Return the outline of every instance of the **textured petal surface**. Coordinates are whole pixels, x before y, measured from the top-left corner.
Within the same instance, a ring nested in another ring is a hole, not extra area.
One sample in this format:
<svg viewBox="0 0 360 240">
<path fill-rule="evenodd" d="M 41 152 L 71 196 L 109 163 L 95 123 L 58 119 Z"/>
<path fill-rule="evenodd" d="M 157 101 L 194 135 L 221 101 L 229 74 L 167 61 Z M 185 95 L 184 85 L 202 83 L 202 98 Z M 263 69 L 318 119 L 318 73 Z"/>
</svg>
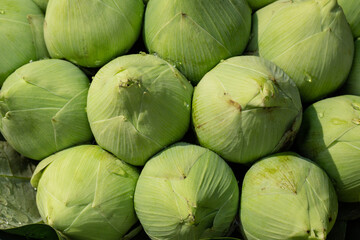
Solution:
<svg viewBox="0 0 360 240">
<path fill-rule="evenodd" d="M 212 1 L 202 0 L 195 1 L 191 0 L 172 1 L 164 0 L 155 0 L 148 3 L 145 15 L 144 36 L 145 43 L 149 51 L 159 54 L 162 58 L 171 62 L 194 84 L 197 84 L 205 73 L 215 66 L 219 61 L 242 53 L 248 41 L 251 27 L 251 11 L 245 0 L 216 0 Z"/>
<path fill-rule="evenodd" d="M 157 155 L 147 162 L 140 176 L 135 192 L 135 209 L 138 217 L 147 234 L 153 239 L 198 239 L 208 237 L 225 236 L 235 216 L 237 209 L 239 191 L 235 177 L 230 168 L 221 158 L 214 153 L 204 148 L 194 145 L 180 143 L 172 146 Z"/>
<path fill-rule="evenodd" d="M 253 51 L 257 50 L 260 56 L 265 58 L 273 62 L 285 71 L 295 82 L 299 89 L 303 102 L 312 102 L 329 94 L 339 88 L 344 82 L 350 70 L 354 51 L 353 37 L 349 26 L 342 10 L 337 4 L 336 0 L 297 0 L 291 1 L 283 0 L 279 0 L 257 11 L 254 15 L 253 37 L 250 45 L 249 50 Z"/>
<path fill-rule="evenodd" d="M 98 239 L 120 239 L 131 227 L 137 220 L 133 205 L 133 196 L 138 175 L 138 171 L 97 146 L 91 145 L 84 145 L 64 150 L 49 157 L 44 160 L 52 162 L 45 169 L 41 169 L 43 172 L 38 184 L 37 193 L 37 204 L 41 215 L 44 222 L 50 225 L 72 239 L 89 239 L 93 240 Z"/>
<path fill-rule="evenodd" d="M 44 30 L 46 45 L 52 58 L 64 58 L 78 65 L 89 67 L 101 67 L 112 59 L 127 52 L 136 41 L 140 33 L 144 8 L 143 0 L 50 0 L 48 4 Z"/>
<path fill-rule="evenodd" d="M 96 75 L 89 90 L 87 111 L 91 128 L 98 144 L 123 160 L 134 165 L 143 165 L 153 155 L 168 145 L 181 139 L 188 129 L 190 121 L 190 109 L 193 87 L 176 69 L 165 61 L 153 55 L 136 54 L 117 58 L 102 68 Z"/>
<path fill-rule="evenodd" d="M 227 160 L 240 163 L 248 163 L 290 144 L 300 126 L 302 110 L 299 93 L 295 85 L 285 73 L 273 64 L 259 57 L 247 56 L 241 56 L 225 60 L 204 76 L 194 91 L 192 118 L 196 133 L 200 144 L 216 152 Z"/>
<path fill-rule="evenodd" d="M 297 138 L 296 143 L 299 153 L 312 159 L 322 167 L 332 179 L 340 201 L 351 202 L 360 202 L 360 113 L 360 96 L 344 95 L 323 100 L 315 103 L 307 108 L 304 114 L 304 120 Z"/>
<path fill-rule="evenodd" d="M 85 110 L 89 85 L 89 81 L 84 73 L 75 66 L 68 62 L 61 60 L 50 59 L 30 63 L 16 70 L 5 82 L 0 93 L 0 104 L 1 120 L 0 129 L 5 138 L 18 152 L 32 159 L 41 160 L 55 152 L 70 146 L 92 140 L 92 135 Z"/>
<path fill-rule="evenodd" d="M 4 82 L 7 77 L 18 68 L 30 61 L 37 60 L 48 56 L 44 40 L 43 27 L 44 15 L 37 5 L 31 1 L 27 0 L 20 0 L 16 1 L 10 0 L 2 0 L 0 3 L 0 78 L 0 86 Z"/>
<path fill-rule="evenodd" d="M 254 164 L 246 174 L 243 182 L 240 207 L 240 218 L 243 232 L 247 239 L 251 240 L 266 239 L 312 239 L 325 240 L 327 234 L 331 229 L 337 216 L 338 207 L 336 194 L 330 180 L 324 171 L 310 161 L 292 153 L 282 153 L 265 158 Z"/>
</svg>

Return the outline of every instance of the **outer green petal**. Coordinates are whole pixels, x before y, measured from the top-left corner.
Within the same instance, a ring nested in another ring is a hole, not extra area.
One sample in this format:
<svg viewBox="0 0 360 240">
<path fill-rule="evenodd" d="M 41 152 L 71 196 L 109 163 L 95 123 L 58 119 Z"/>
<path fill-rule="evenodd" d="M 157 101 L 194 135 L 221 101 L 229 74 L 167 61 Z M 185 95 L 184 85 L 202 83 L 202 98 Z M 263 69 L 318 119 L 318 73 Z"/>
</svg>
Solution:
<svg viewBox="0 0 360 240">
<path fill-rule="evenodd" d="M 49 1 L 50 0 L 32 0 L 45 12 L 47 5 Z"/>
<path fill-rule="evenodd" d="M 28 0 L 1 0 L 0 5 L 0 82 L 0 86 L 10 74 L 18 68 L 30 61 L 36 60 L 47 57 L 48 55 L 44 40 L 43 31 L 43 26 L 44 16 L 43 14 L 36 4 Z"/>
<path fill-rule="evenodd" d="M 248 3 L 253 10 L 256 10 L 265 6 L 273 2 L 278 1 L 276 0 L 247 0 Z"/>
<path fill-rule="evenodd" d="M 336 194 L 330 180 L 324 171 L 312 162 L 297 155 L 290 153 L 282 153 L 265 158 L 254 164 L 246 174 L 243 182 L 240 207 L 240 216 L 242 231 L 247 240 L 274 239 L 313 239 L 324 240 L 334 224 L 337 216 L 338 207 Z"/>
<path fill-rule="evenodd" d="M 48 224 L 66 236 L 74 240 L 81 239 L 91 240 L 106 239 L 120 239 L 137 221 L 133 205 L 133 196 L 138 175 L 138 171 L 134 168 L 121 161 L 105 151 L 98 146 L 89 145 L 85 145 L 68 149 L 55 154 L 44 160 L 47 161 L 47 166 L 39 165 L 36 170 L 32 182 L 37 183 L 37 203 L 42 219 Z"/>
<path fill-rule="evenodd" d="M 194 145 L 180 143 L 170 147 L 151 159 L 145 166 L 140 176 L 135 192 L 135 209 L 138 217 L 147 234 L 153 239 L 197 239 L 210 237 L 225 236 L 236 214 L 238 201 L 238 187 L 235 177 L 230 168 L 221 158 L 214 153 L 204 148 Z"/>
<path fill-rule="evenodd" d="M 89 90 L 87 111 L 92 131 L 98 144 L 128 163 L 135 165 L 143 165 L 153 155 L 168 145 L 181 139 L 188 129 L 190 121 L 190 107 L 193 88 L 189 82 L 182 76 L 180 72 L 165 61 L 153 55 L 136 54 L 117 58 L 102 68 L 96 75 Z"/>
<path fill-rule="evenodd" d="M 293 1 L 281 0 L 273 3 L 258 11 L 254 15 L 254 21 L 258 26 L 253 27 L 253 39 L 248 49 L 254 51 L 257 44 L 259 55 L 273 62 L 283 69 L 295 82 L 299 89 L 303 102 L 311 102 L 323 97 L 339 88 L 345 80 L 350 70 L 353 57 L 354 48 L 352 34 L 341 8 L 337 5 L 336 0 L 323 0 L 319 1 L 311 0 L 295 0 Z"/>
<path fill-rule="evenodd" d="M 359 1 L 357 0 L 337 0 L 339 5 L 341 6 L 343 10 L 347 20 L 349 22 L 353 35 L 355 38 L 360 37 L 360 12 Z"/>
<path fill-rule="evenodd" d="M 50 0 L 47 9 L 44 32 L 45 36 L 46 45 L 52 58 L 64 58 L 76 64 L 87 67 L 100 67 L 112 59 L 127 52 L 136 41 L 140 33 L 144 8 L 143 0 L 79 0 L 75 1 L 71 0 Z"/>
<path fill-rule="evenodd" d="M 239 163 L 251 163 L 261 157 L 284 148 L 291 143 L 301 123 L 302 108 L 299 93 L 295 85 L 283 71 L 272 63 L 258 57 L 248 56 L 241 56 L 228 59 L 219 64 L 212 70 L 204 76 L 194 91 L 192 116 L 193 122 L 198 139 L 201 145 L 214 151 L 227 160 Z"/>
<path fill-rule="evenodd" d="M 52 59 L 35 62 L 25 65 L 14 72 L 5 82 L 0 93 L 0 106 L 1 118 L 0 130 L 7 141 L 19 152 L 25 156 L 33 159 L 40 160 L 55 152 L 71 146 L 91 140 L 92 136 L 85 111 L 89 81 L 84 73 L 72 64 L 61 60 L 56 60 Z"/>
<path fill-rule="evenodd" d="M 317 102 L 307 108 L 304 114 L 304 120 L 300 130 L 296 142 L 296 146 L 301 154 L 310 158 L 320 165 L 332 179 L 340 201 L 349 202 L 360 202 L 360 153 L 359 149 L 360 145 L 360 96 L 345 95 L 327 99 Z"/>
<path fill-rule="evenodd" d="M 174 1 L 162 0 L 156 0 L 148 3 L 145 16 L 144 35 L 145 44 L 150 52 L 154 52 L 163 58 L 173 63 L 193 84 L 197 84 L 205 73 L 212 68 L 222 59 L 241 54 L 246 46 L 249 38 L 251 22 L 251 11 L 245 0 L 216 0 L 212 1 L 202 0 L 195 1 L 191 0 Z"/>
</svg>

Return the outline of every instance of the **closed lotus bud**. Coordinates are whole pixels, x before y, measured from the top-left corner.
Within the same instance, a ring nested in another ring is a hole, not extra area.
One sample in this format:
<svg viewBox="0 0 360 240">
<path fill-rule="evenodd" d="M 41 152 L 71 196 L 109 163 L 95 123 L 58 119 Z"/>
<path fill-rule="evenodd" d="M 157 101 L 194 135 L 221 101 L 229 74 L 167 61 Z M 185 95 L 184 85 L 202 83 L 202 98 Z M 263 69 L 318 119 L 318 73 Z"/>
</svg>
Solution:
<svg viewBox="0 0 360 240">
<path fill-rule="evenodd" d="M 92 140 L 92 135 L 86 113 L 86 101 L 89 85 L 89 80 L 83 72 L 71 63 L 61 60 L 49 59 L 30 63 L 18 69 L 6 79 L 0 93 L 0 113 L 1 117 L 0 126 L 1 133 L 13 148 L 23 155 L 36 160 L 40 160 L 56 152 L 68 147 Z"/>
<path fill-rule="evenodd" d="M 302 108 L 299 92 L 293 81 L 278 67 L 265 59 L 253 56 L 241 56 L 231 58 L 222 62 L 209 72 L 205 76 L 195 88 L 193 97 L 192 114 L 193 123 L 198 140 L 201 145 L 214 151 L 227 160 L 238 163 L 251 163 L 259 158 L 290 146 L 301 124 Z"/>
<path fill-rule="evenodd" d="M 342 91 L 343 89 L 343 93 L 348 94 L 356 95 L 360 96 L 360 38 L 358 38 L 355 42 L 355 55 L 353 61 L 351 70 L 347 80 L 344 85 Z"/>
<path fill-rule="evenodd" d="M 152 53 L 157 53 L 159 56 L 175 65 L 195 86 L 198 83 L 205 73 L 211 69 L 221 60 L 233 56 L 240 55 L 244 50 L 249 39 L 251 24 L 251 10 L 245 0 L 233 0 L 229 1 L 219 0 L 176 0 L 150 0 L 147 6 L 145 15 L 144 32 L 144 39 L 147 49 Z"/>
<path fill-rule="evenodd" d="M 43 29 L 44 15 L 38 6 L 30 0 L 0 0 L 0 37 L 1 35 L 0 44 L 0 87 L 7 77 L 18 68 L 31 61 L 39 60 L 48 56 L 48 53 L 45 45 Z"/>
<path fill-rule="evenodd" d="M 146 164 L 141 173 L 136 187 L 134 200 L 136 213 L 145 231 L 151 239 L 179 239 L 194 240 L 226 236 L 238 210 L 239 191 L 236 179 L 230 167 L 218 155 L 207 149 L 194 145 L 179 143 L 168 148 L 149 160 Z"/>
<path fill-rule="evenodd" d="M 127 234 L 131 235 L 131 228 L 137 221 L 133 204 L 133 198 L 135 187 L 139 174 L 137 169 L 123 162 L 99 147 L 94 145 L 84 145 L 67 149 L 50 156 L 39 163 L 35 171 L 31 180 L 31 184 L 37 189 L 36 201 L 41 216 L 44 222 L 52 227 L 68 238 L 74 240 L 97 240 L 101 239 L 112 240 L 119 240 Z M 133 231 L 137 231 L 136 227 Z"/>
<path fill-rule="evenodd" d="M 87 67 L 101 67 L 112 59 L 127 52 L 136 41 L 140 33 L 142 22 L 144 7 L 142 0 L 49 0 L 48 6 L 46 10 L 45 25 L 44 30 L 46 45 L 52 58 L 64 58 L 76 64 Z"/>
<path fill-rule="evenodd" d="M 313 160 L 322 167 L 333 181 L 340 201 L 347 202 L 360 202 L 360 127 L 360 96 L 346 95 L 325 99 L 315 103 L 307 108 L 304 113 L 304 120 L 296 140 L 296 146 L 299 153 Z"/>
<path fill-rule="evenodd" d="M 87 112 L 91 128 L 98 145 L 111 152 L 119 158 L 133 165 L 143 165 L 153 155 L 167 146 L 181 139 L 187 131 L 190 123 L 190 109 L 193 87 L 179 71 L 165 61 L 153 55 L 135 54 L 120 57 L 112 61 L 98 71 L 89 89 Z"/>
<path fill-rule="evenodd" d="M 353 35 L 355 38 L 360 37 L 360 12 L 359 1 L 357 0 L 337 0 L 339 5 L 341 6 L 343 10 L 347 20 L 349 22 Z"/>
<path fill-rule="evenodd" d="M 260 239 L 273 240 L 283 239 L 284 240 L 296 239 L 301 240 L 325 240 L 333 226 L 337 217 L 338 207 L 337 197 L 333 186 L 330 180 L 324 171 L 314 163 L 293 153 L 282 153 L 267 157 L 254 164 L 246 174 L 243 182 L 240 207 L 240 216 L 241 226 L 244 237 L 248 240 L 256 240 Z"/>
<path fill-rule="evenodd" d="M 335 91 L 343 84 L 347 77 L 350 70 L 353 58 L 354 48 L 354 42 L 350 27 L 341 8 L 335 0 L 279 0 L 257 11 L 253 16 L 253 20 L 252 39 L 248 47 L 248 51 L 257 51 L 260 56 L 273 62 L 285 71 L 294 81 L 299 89 L 301 96 L 303 102 L 313 102 Z"/>
</svg>

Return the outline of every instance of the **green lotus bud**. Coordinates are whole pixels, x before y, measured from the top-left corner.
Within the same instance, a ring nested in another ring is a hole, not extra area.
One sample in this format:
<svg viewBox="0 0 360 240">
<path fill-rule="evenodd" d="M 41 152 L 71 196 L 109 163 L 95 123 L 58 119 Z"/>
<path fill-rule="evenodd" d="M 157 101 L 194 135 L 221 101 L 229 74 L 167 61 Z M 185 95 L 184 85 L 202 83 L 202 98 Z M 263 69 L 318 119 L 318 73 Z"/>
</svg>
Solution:
<svg viewBox="0 0 360 240">
<path fill-rule="evenodd" d="M 45 12 L 47 5 L 49 1 L 50 0 L 32 0 Z"/>
<path fill-rule="evenodd" d="M 290 145 L 301 124 L 302 110 L 300 96 L 298 90 L 293 82 L 282 70 L 272 63 L 264 59 L 253 56 L 241 56 L 231 58 L 220 63 L 203 78 L 195 89 L 192 108 L 192 116 L 196 134 L 201 145 L 214 151 L 227 160 L 239 163 L 250 163 L 264 156 Z"/>
<path fill-rule="evenodd" d="M 124 236 L 137 221 L 133 204 L 133 197 L 136 183 L 139 175 L 137 169 L 123 162 L 99 147 L 94 145 L 83 145 L 64 150 L 53 155 L 40 162 L 35 171 L 31 180 L 31 184 L 37 189 L 36 201 L 41 216 L 44 222 L 59 231 L 68 238 L 75 240 L 97 240 L 101 239 L 112 240 L 117 240 Z"/>
<path fill-rule="evenodd" d="M 292 153 L 282 153 L 267 157 L 254 164 L 246 174 L 243 182 L 240 207 L 240 216 L 241 226 L 244 237 L 249 240 L 265 239 L 269 240 L 278 239 L 288 240 L 292 239 L 305 240 L 325 240 L 327 235 L 333 226 L 337 217 L 338 207 L 337 198 L 333 185 L 324 171 L 315 164 L 307 159 Z"/>
<path fill-rule="evenodd" d="M 343 92 L 347 94 L 360 95 L 360 38 L 358 38 L 355 42 L 355 55 L 353 61 L 351 70 L 347 80 L 344 85 L 343 90 Z"/>
<path fill-rule="evenodd" d="M 357 0 L 337 0 L 339 5 L 341 6 L 343 10 L 347 20 L 349 23 L 354 37 L 360 37 L 360 12 L 359 1 Z"/>
<path fill-rule="evenodd" d="M 112 59 L 127 52 L 136 41 L 140 33 L 144 8 L 142 0 L 75 0 L 50 0 L 48 4 L 45 20 L 45 26 L 44 30 L 46 45 L 52 58 L 64 58 L 76 64 L 87 67 L 100 67 Z"/>
<path fill-rule="evenodd" d="M 43 29 L 44 15 L 37 5 L 31 1 L 27 0 L 1 0 L 0 3 L 0 54 L 0 87 L 7 77 L 18 68 L 31 61 L 47 57 L 48 55 L 44 40 Z"/>
<path fill-rule="evenodd" d="M 271 3 L 277 1 L 275 0 L 247 0 L 248 3 L 253 10 L 256 10 L 261 8 Z"/>
<path fill-rule="evenodd" d="M 135 54 L 117 58 L 99 70 L 90 86 L 87 111 L 91 128 L 97 142 L 103 148 L 111 152 L 119 158 L 133 165 L 143 165 L 153 155 L 168 145 L 180 140 L 188 129 L 190 121 L 190 107 L 193 88 L 189 82 L 183 77 L 179 71 L 165 61 L 153 55 Z"/>
<path fill-rule="evenodd" d="M 246 0 L 233 0 L 229 1 L 217 0 L 207 1 L 209 0 L 183 0 L 179 1 L 159 0 L 151 0 L 147 6 L 145 15 L 144 32 L 144 38 L 147 49 L 151 52 L 155 52 L 164 59 L 173 63 L 193 84 L 197 84 L 206 72 L 211 69 L 222 59 L 241 54 L 245 48 L 249 38 L 251 25 L 251 11 Z"/>
<path fill-rule="evenodd" d="M 296 146 L 300 154 L 308 157 L 320 165 L 332 179 L 340 201 L 349 202 L 360 202 L 360 130 L 360 96 L 345 95 L 326 99 L 315 103 L 306 109 L 304 113 L 304 121 L 296 141 Z"/>
<path fill-rule="evenodd" d="M 92 139 L 92 135 L 85 110 L 86 106 L 86 101 L 89 85 L 89 81 L 85 74 L 71 63 L 61 60 L 50 59 L 30 63 L 20 68 L 8 77 L 3 86 L 0 92 L 0 113 L 1 117 L 0 128 L 2 134 L 12 147 L 24 156 L 37 160 L 41 160 L 55 152 L 74 145 L 88 141 Z"/>
<path fill-rule="evenodd" d="M 230 167 L 219 156 L 207 149 L 194 145 L 180 143 L 174 145 L 163 151 L 148 161 L 141 173 L 136 187 L 134 200 L 136 213 L 145 231 L 151 239 L 178 239 L 195 240 L 203 238 L 217 237 L 226 235 L 238 209 L 239 192 L 236 179 Z"/>
<path fill-rule="evenodd" d="M 257 11 L 253 17 L 253 28 L 252 32 L 253 36 L 248 48 L 249 51 L 258 51 L 259 55 L 273 62 L 285 71 L 295 82 L 299 89 L 301 96 L 303 102 L 312 102 L 325 96 L 336 90 L 344 83 L 350 70 L 353 58 L 354 47 L 352 34 L 343 12 L 335 0 L 279 0 Z"/>
</svg>

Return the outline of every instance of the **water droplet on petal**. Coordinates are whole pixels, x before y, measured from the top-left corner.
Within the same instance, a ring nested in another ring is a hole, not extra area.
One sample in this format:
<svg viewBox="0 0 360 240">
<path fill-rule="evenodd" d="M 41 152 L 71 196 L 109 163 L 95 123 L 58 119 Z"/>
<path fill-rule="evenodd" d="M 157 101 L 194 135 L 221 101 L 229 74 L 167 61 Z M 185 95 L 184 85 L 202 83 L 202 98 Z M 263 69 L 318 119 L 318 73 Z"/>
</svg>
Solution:
<svg viewBox="0 0 360 240">
<path fill-rule="evenodd" d="M 319 118 L 323 118 L 324 116 L 324 114 L 323 113 L 319 113 L 318 116 Z"/>
<path fill-rule="evenodd" d="M 331 120 L 332 123 L 336 125 L 346 124 L 347 122 L 347 121 L 339 119 L 334 118 L 334 119 Z"/>
<path fill-rule="evenodd" d="M 186 102 L 184 102 L 184 106 L 187 108 L 189 108 L 189 104 Z"/>
<path fill-rule="evenodd" d="M 4 10 L 0 10 L 0 14 L 5 14 L 5 11 Z"/>
<path fill-rule="evenodd" d="M 351 104 L 354 110 L 360 110 L 360 104 L 356 103 L 353 103 Z"/>
<path fill-rule="evenodd" d="M 313 77 L 308 73 L 306 72 L 304 73 L 305 75 L 304 81 L 309 83 L 313 82 Z"/>
</svg>

